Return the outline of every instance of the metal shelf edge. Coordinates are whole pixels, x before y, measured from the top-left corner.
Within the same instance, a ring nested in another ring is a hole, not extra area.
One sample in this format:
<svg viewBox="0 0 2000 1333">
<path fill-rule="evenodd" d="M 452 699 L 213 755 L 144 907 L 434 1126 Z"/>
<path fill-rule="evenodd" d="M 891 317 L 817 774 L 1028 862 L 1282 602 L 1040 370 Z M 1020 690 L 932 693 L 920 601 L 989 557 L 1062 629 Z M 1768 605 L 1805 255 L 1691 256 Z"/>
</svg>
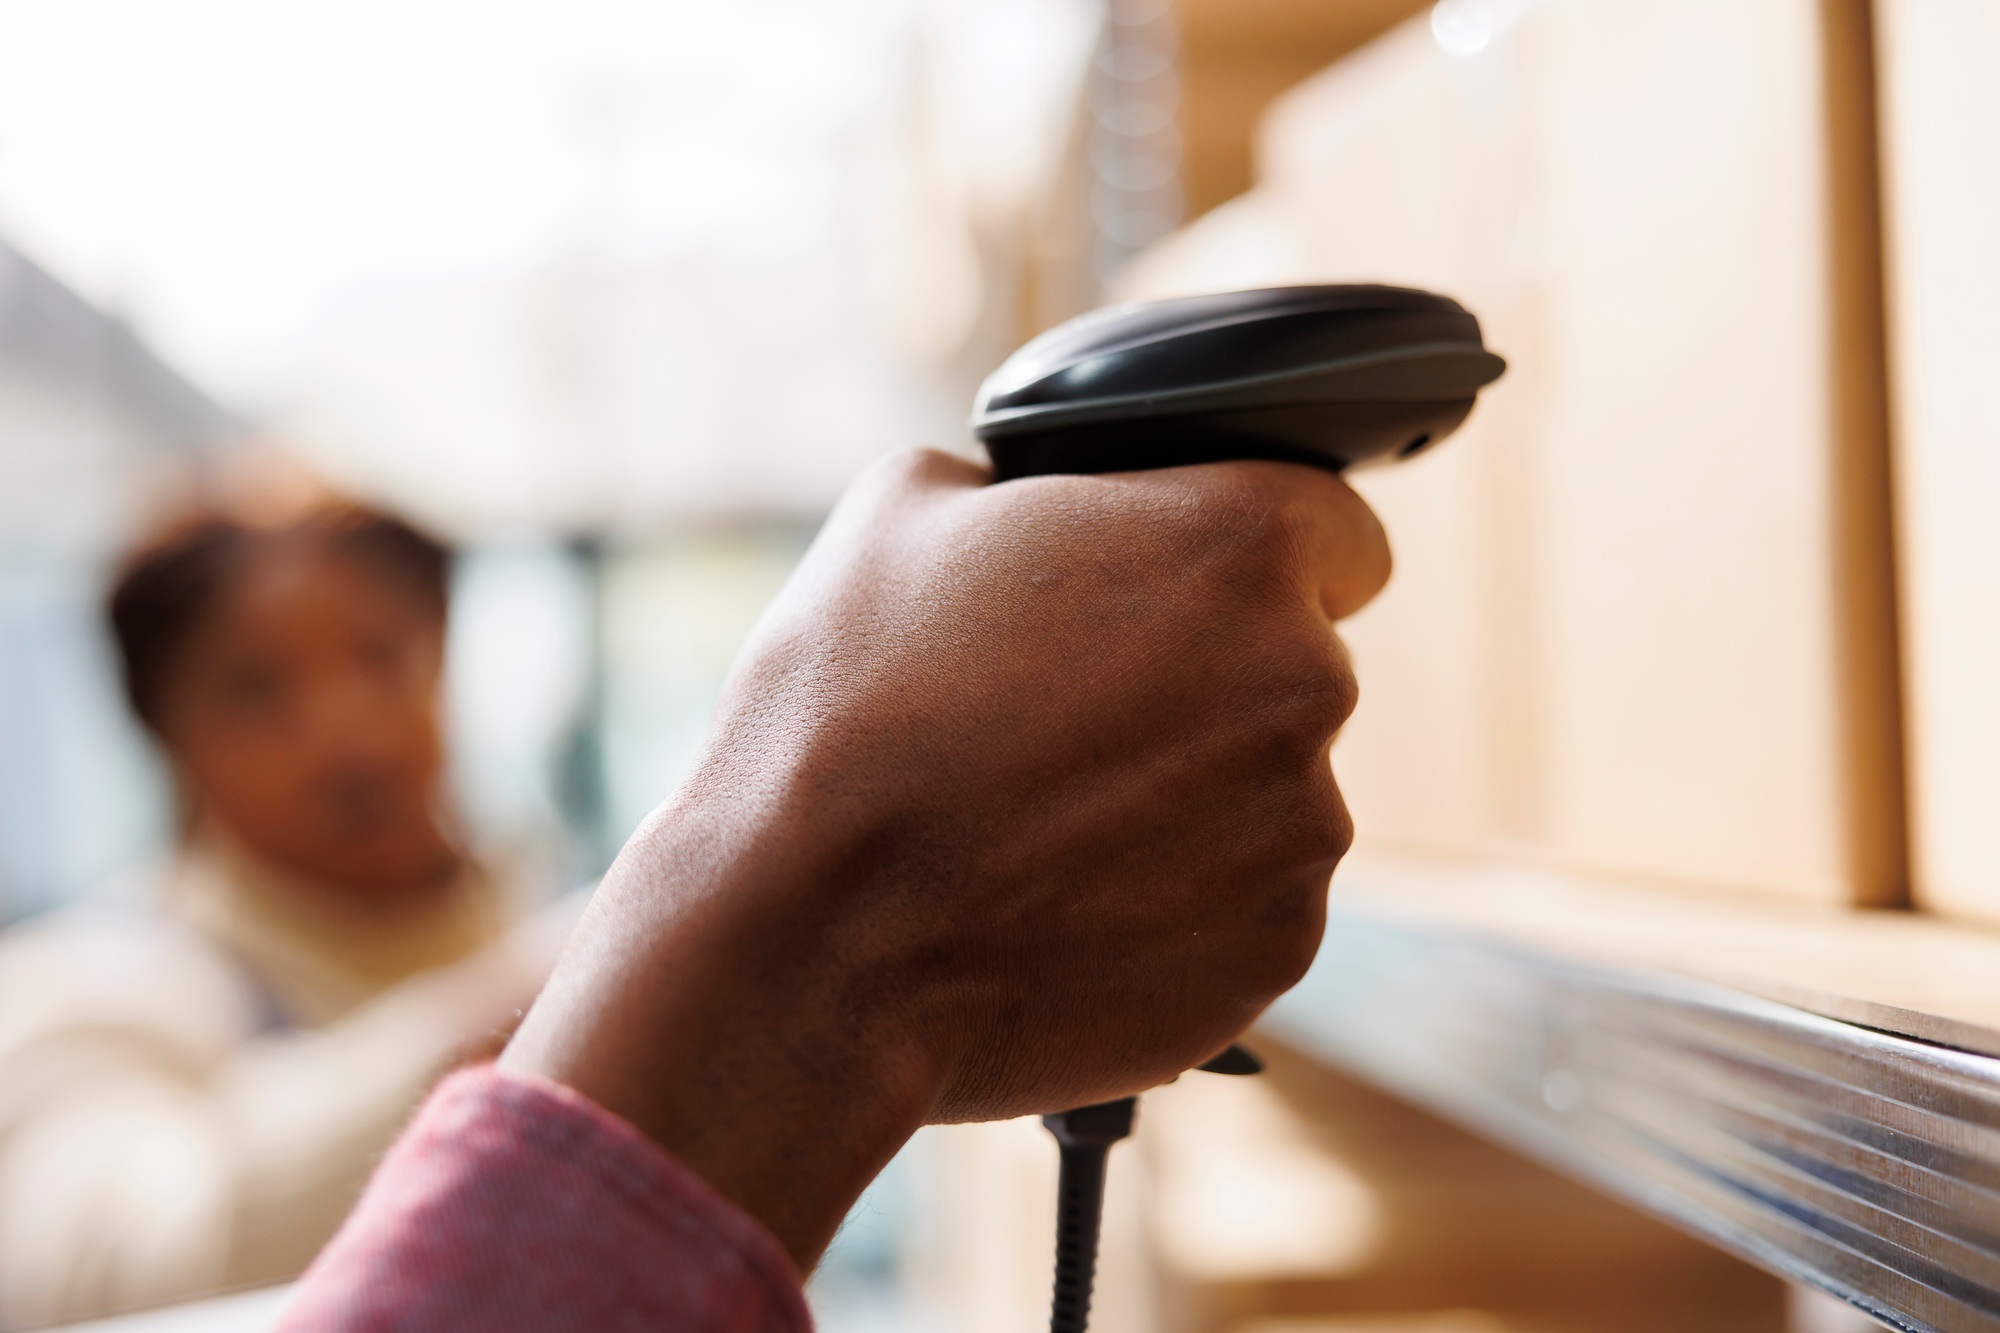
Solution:
<svg viewBox="0 0 2000 1333">
<path fill-rule="evenodd" d="M 1832 1293 L 1892 1326 L 1918 1333 L 2000 1333 L 2000 1059 L 1873 1030 L 1703 981 L 1626 967 L 1596 967 L 1466 931 L 1379 917 L 1334 900 L 1323 950 L 1310 973 L 1264 1020 L 1276 1036 L 1480 1133 L 1653 1212 L 1766 1269 Z"/>
</svg>

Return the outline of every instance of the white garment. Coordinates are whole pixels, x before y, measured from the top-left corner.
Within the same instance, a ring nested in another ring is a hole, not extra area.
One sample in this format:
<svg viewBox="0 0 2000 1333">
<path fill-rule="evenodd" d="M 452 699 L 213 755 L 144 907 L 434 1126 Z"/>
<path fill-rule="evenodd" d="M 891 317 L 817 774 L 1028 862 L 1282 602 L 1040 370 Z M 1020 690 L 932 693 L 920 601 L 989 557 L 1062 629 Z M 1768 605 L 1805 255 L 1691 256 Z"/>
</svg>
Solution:
<svg viewBox="0 0 2000 1333">
<path fill-rule="evenodd" d="M 0 1329 L 26 1328 L 296 1274 L 337 1228 L 379 1157 L 425 1090 L 475 1042 L 510 1025 L 544 978 L 581 900 L 567 900 L 509 929 L 497 889 L 478 871 L 431 904 L 393 918 L 350 910 L 210 836 L 179 858 L 152 909 L 73 909 L 30 922 L 0 937 Z M 273 1027 L 273 1008 L 296 1026 Z"/>
</svg>

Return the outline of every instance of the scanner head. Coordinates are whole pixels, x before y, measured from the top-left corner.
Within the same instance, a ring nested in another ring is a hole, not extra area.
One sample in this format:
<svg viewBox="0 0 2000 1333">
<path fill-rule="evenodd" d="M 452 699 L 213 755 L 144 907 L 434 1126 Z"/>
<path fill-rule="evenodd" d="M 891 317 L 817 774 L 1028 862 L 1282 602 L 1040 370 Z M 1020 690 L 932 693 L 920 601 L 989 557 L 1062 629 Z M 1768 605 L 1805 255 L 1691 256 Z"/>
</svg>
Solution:
<svg viewBox="0 0 2000 1333">
<path fill-rule="evenodd" d="M 1484 348 L 1477 319 L 1452 299 L 1421 291 L 1372 284 L 1274 288 L 1117 305 L 1071 320 L 1022 346 L 983 383 L 970 425 L 989 452 L 999 479 L 1048 473 L 1096 473 L 1245 458 L 1299 461 L 1336 470 L 1367 462 L 1407 457 L 1443 439 L 1469 415 L 1479 389 L 1499 378 L 1506 362 Z"/>
</svg>

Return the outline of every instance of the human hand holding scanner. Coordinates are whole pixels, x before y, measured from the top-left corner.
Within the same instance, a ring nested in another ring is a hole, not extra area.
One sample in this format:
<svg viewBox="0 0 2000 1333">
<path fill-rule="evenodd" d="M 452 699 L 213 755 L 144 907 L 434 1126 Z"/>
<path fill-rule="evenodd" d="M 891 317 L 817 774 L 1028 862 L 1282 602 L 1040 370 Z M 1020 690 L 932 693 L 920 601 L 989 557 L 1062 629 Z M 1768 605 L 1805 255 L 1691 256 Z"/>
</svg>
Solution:
<svg viewBox="0 0 2000 1333">
<path fill-rule="evenodd" d="M 985 444 L 999 481 L 1050 474 L 1112 473 L 1245 459 L 1290 462 L 1332 470 L 1408 458 L 1438 443 L 1466 419 L 1480 390 L 1503 374 L 1505 361 L 1484 348 L 1477 319 L 1454 301 L 1431 293 L 1383 286 L 1301 286 L 1188 297 L 1116 306 L 1071 320 L 1024 345 L 982 384 L 972 418 L 972 431 Z M 1089 1313 L 1108 1149 L 1131 1131 L 1136 1099 L 1130 1096 L 1043 1117 L 1061 1147 L 1057 1251 L 1050 1333 L 1082 1333 Z M 1200 1067 L 1217 1073 L 1252 1074 L 1262 1067 L 1248 1051 L 1233 1045 Z"/>
</svg>

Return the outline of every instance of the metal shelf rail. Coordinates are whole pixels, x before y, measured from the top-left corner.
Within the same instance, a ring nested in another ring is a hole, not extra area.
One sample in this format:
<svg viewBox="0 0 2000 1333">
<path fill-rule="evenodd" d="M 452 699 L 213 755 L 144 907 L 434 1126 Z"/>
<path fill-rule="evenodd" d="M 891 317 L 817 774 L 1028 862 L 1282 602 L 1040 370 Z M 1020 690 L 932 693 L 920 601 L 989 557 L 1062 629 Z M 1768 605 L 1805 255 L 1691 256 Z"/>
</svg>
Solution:
<svg viewBox="0 0 2000 1333">
<path fill-rule="evenodd" d="M 1633 967 L 1577 962 L 1484 933 L 1345 908 L 1336 897 L 1324 947 L 1311 973 L 1266 1019 L 1278 1037 L 1567 1173 L 1661 1215 L 1755 1264 L 1834 1294 L 1894 1327 L 1927 1333 L 2000 1332 L 2000 1059 L 1842 1022 L 1716 984 Z"/>
</svg>

